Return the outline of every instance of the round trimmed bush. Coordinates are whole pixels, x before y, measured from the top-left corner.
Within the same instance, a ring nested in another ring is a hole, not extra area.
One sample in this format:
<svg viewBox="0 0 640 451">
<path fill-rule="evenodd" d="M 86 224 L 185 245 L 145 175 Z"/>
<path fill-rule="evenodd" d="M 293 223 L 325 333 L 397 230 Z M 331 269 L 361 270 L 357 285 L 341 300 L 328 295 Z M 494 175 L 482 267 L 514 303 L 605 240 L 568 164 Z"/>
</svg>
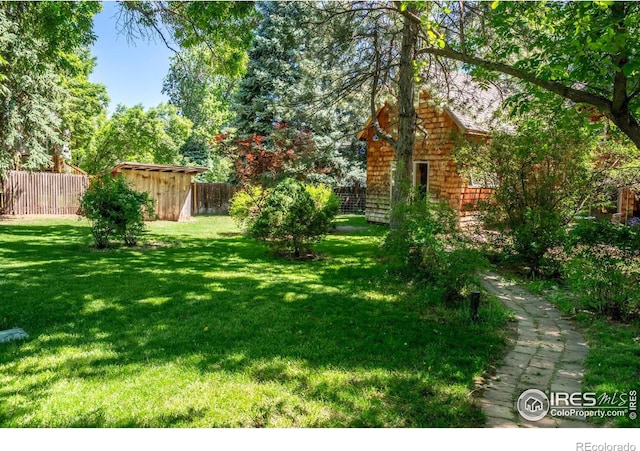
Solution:
<svg viewBox="0 0 640 451">
<path fill-rule="evenodd" d="M 297 258 L 312 252 L 313 244 L 321 240 L 329 231 L 332 223 L 339 210 L 339 201 L 330 188 L 321 186 L 306 186 L 295 179 L 285 179 L 272 190 L 256 219 L 249 229 L 250 235 L 266 243 L 277 252 L 290 253 Z"/>
</svg>

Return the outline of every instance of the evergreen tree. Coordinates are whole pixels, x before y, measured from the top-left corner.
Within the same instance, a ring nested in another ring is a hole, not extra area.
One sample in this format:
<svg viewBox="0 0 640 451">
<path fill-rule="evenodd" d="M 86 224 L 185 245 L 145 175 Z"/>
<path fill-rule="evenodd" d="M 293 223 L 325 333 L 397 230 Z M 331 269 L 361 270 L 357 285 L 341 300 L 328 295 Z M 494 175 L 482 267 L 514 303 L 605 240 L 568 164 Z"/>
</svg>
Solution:
<svg viewBox="0 0 640 451">
<path fill-rule="evenodd" d="M 303 76 L 300 69 L 301 53 L 305 49 L 306 33 L 300 22 L 305 4 L 300 2 L 260 2 L 256 7 L 263 16 L 255 34 L 251 48 L 248 53 L 249 57 L 246 74 L 241 81 L 232 106 L 236 113 L 235 124 L 240 133 L 268 136 L 276 123 L 284 122 L 294 126 L 302 125 L 298 107 L 293 102 Z"/>
<path fill-rule="evenodd" d="M 9 18 L 4 11 L 0 9 L 0 35 L 5 43 L 3 47 L 3 57 L 7 62 L 2 68 L 6 80 L 2 83 L 6 89 L 0 98 L 0 171 L 20 167 L 21 158 L 25 157 L 21 166 L 27 169 L 36 169 L 49 164 L 49 145 L 62 143 L 60 133 L 60 119 L 57 113 L 63 100 L 63 92 L 59 85 L 59 79 L 53 63 L 44 61 L 39 58 L 39 53 L 45 51 L 46 44 L 43 40 L 27 35 L 21 30 L 18 22 Z"/>
<path fill-rule="evenodd" d="M 356 58 L 354 45 L 341 46 L 329 28 L 317 26 L 322 17 L 315 4 L 306 2 L 266 2 L 256 5 L 263 18 L 256 31 L 249 57 L 246 74 L 240 82 L 237 93 L 232 100 L 232 108 L 236 113 L 235 125 L 239 135 L 254 135 L 269 137 L 277 124 L 286 124 L 289 128 L 303 133 L 312 132 L 318 160 L 327 162 L 328 171 L 315 175 L 315 181 L 338 183 L 362 183 L 364 179 L 365 158 L 354 141 L 357 130 L 364 123 L 368 111 L 363 89 L 338 93 L 335 82 L 337 58 L 330 58 L 334 51 L 345 52 Z"/>
</svg>

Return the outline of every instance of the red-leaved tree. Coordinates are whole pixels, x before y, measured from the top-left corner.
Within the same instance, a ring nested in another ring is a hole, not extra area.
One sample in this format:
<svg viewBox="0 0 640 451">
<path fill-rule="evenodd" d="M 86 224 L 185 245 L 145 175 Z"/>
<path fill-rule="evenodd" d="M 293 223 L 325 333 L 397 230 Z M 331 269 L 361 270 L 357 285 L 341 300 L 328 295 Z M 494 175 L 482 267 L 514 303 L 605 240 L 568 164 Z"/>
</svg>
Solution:
<svg viewBox="0 0 640 451">
<path fill-rule="evenodd" d="M 216 135 L 217 142 L 234 163 L 236 181 L 243 185 L 253 184 L 267 187 L 273 186 L 283 179 L 288 177 L 304 181 L 313 175 L 326 174 L 329 170 L 327 159 L 318 148 L 315 142 L 311 131 L 299 130 L 288 127 L 285 123 L 275 124 L 273 132 L 267 137 L 257 135 L 231 136 L 227 134 Z"/>
</svg>

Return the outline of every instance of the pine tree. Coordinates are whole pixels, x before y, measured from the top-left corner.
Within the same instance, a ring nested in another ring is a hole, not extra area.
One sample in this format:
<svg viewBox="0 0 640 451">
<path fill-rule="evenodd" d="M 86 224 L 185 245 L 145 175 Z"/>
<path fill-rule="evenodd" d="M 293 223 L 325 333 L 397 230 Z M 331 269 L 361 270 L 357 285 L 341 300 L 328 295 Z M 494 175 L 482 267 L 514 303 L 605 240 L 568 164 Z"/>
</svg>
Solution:
<svg viewBox="0 0 640 451">
<path fill-rule="evenodd" d="M 364 91 L 345 93 L 335 92 L 336 65 L 340 59 L 331 57 L 331 50 L 347 53 L 355 57 L 353 45 L 342 46 L 327 28 L 317 26 L 322 12 L 314 4 L 305 2 L 260 2 L 257 6 L 263 18 L 256 31 L 249 55 L 247 70 L 232 101 L 232 108 L 236 114 L 235 126 L 239 135 L 255 135 L 269 137 L 277 124 L 285 124 L 290 128 L 305 133 L 311 131 L 317 152 L 316 159 L 327 163 L 322 165 L 330 169 L 328 173 L 315 175 L 315 181 L 338 183 L 363 182 L 365 158 L 353 142 L 358 129 L 365 121 L 368 110 Z"/>
<path fill-rule="evenodd" d="M 304 49 L 305 31 L 300 25 L 300 18 L 305 4 L 296 2 L 266 2 L 256 5 L 263 17 L 255 34 L 252 47 L 249 51 L 249 60 L 246 73 L 240 83 L 233 105 L 236 115 L 235 125 L 240 133 L 268 136 L 276 123 L 283 122 L 295 125 L 298 121 L 296 107 L 290 103 L 296 95 L 290 91 L 296 89 L 302 78 L 300 67 L 301 53 Z"/>
</svg>

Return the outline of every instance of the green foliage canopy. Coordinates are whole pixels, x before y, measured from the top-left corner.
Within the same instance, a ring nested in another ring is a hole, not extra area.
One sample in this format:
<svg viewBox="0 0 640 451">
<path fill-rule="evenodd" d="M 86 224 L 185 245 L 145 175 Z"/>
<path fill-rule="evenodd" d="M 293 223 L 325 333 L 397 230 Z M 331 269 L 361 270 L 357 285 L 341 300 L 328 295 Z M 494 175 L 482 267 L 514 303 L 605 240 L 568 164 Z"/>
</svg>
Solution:
<svg viewBox="0 0 640 451">
<path fill-rule="evenodd" d="M 230 124 L 232 117 L 229 107 L 229 101 L 234 85 L 234 79 L 216 74 L 216 69 L 211 63 L 207 47 L 202 44 L 196 47 L 181 49 L 179 53 L 172 57 L 169 71 L 163 85 L 163 92 L 169 96 L 169 103 L 177 107 L 182 115 L 192 121 L 199 134 L 207 138 L 211 137 Z"/>
<path fill-rule="evenodd" d="M 174 40 L 181 48 L 194 48 L 205 45 L 209 54 L 209 61 L 215 74 L 236 78 L 244 72 L 246 61 L 246 51 L 252 41 L 252 30 L 255 24 L 255 12 L 253 2 L 223 2 L 137 1 L 124 1 L 122 15 L 125 29 L 134 37 L 149 37 L 159 34 L 169 47 Z"/>
<path fill-rule="evenodd" d="M 14 167 L 23 159 L 22 166 L 27 169 L 37 169 L 50 164 L 50 149 L 62 147 L 62 127 L 69 124 L 63 117 L 68 106 L 69 91 L 61 79 L 78 77 L 84 71 L 77 60 L 83 46 L 90 44 L 95 39 L 91 29 L 93 15 L 102 8 L 98 2 L 0 2 L 0 171 Z"/>
<path fill-rule="evenodd" d="M 95 139 L 100 125 L 106 121 L 106 115 L 109 99 L 105 85 L 90 82 L 89 77 L 95 66 L 95 58 L 91 57 L 88 48 L 82 48 L 75 54 L 69 55 L 67 59 L 70 65 L 76 68 L 71 75 L 63 75 L 61 81 L 62 86 L 67 93 L 63 107 L 61 111 L 62 129 L 69 132 L 68 143 L 73 163 L 83 166 L 87 157 L 95 145 Z"/>
<path fill-rule="evenodd" d="M 177 109 L 170 105 L 162 104 L 147 111 L 140 105 L 128 108 L 120 104 L 110 119 L 104 123 L 99 132 L 94 152 L 90 155 L 85 166 L 90 173 L 97 173 L 109 168 L 119 161 L 134 161 L 144 163 L 171 164 L 179 164 L 183 161 L 179 151 L 191 133 L 192 123 L 187 119 L 177 114 Z"/>
<path fill-rule="evenodd" d="M 595 1 L 591 2 L 447 2 L 439 7 L 436 14 L 419 17 L 413 14 L 412 19 L 421 25 L 421 35 L 424 44 L 418 53 L 451 59 L 464 63 L 478 76 L 488 79 L 495 79 L 499 73 L 520 79 L 577 103 L 591 104 L 607 116 L 636 146 L 640 148 L 640 125 L 637 118 L 640 113 L 640 56 L 637 51 L 640 46 L 640 4 L 636 2 Z"/>
</svg>

